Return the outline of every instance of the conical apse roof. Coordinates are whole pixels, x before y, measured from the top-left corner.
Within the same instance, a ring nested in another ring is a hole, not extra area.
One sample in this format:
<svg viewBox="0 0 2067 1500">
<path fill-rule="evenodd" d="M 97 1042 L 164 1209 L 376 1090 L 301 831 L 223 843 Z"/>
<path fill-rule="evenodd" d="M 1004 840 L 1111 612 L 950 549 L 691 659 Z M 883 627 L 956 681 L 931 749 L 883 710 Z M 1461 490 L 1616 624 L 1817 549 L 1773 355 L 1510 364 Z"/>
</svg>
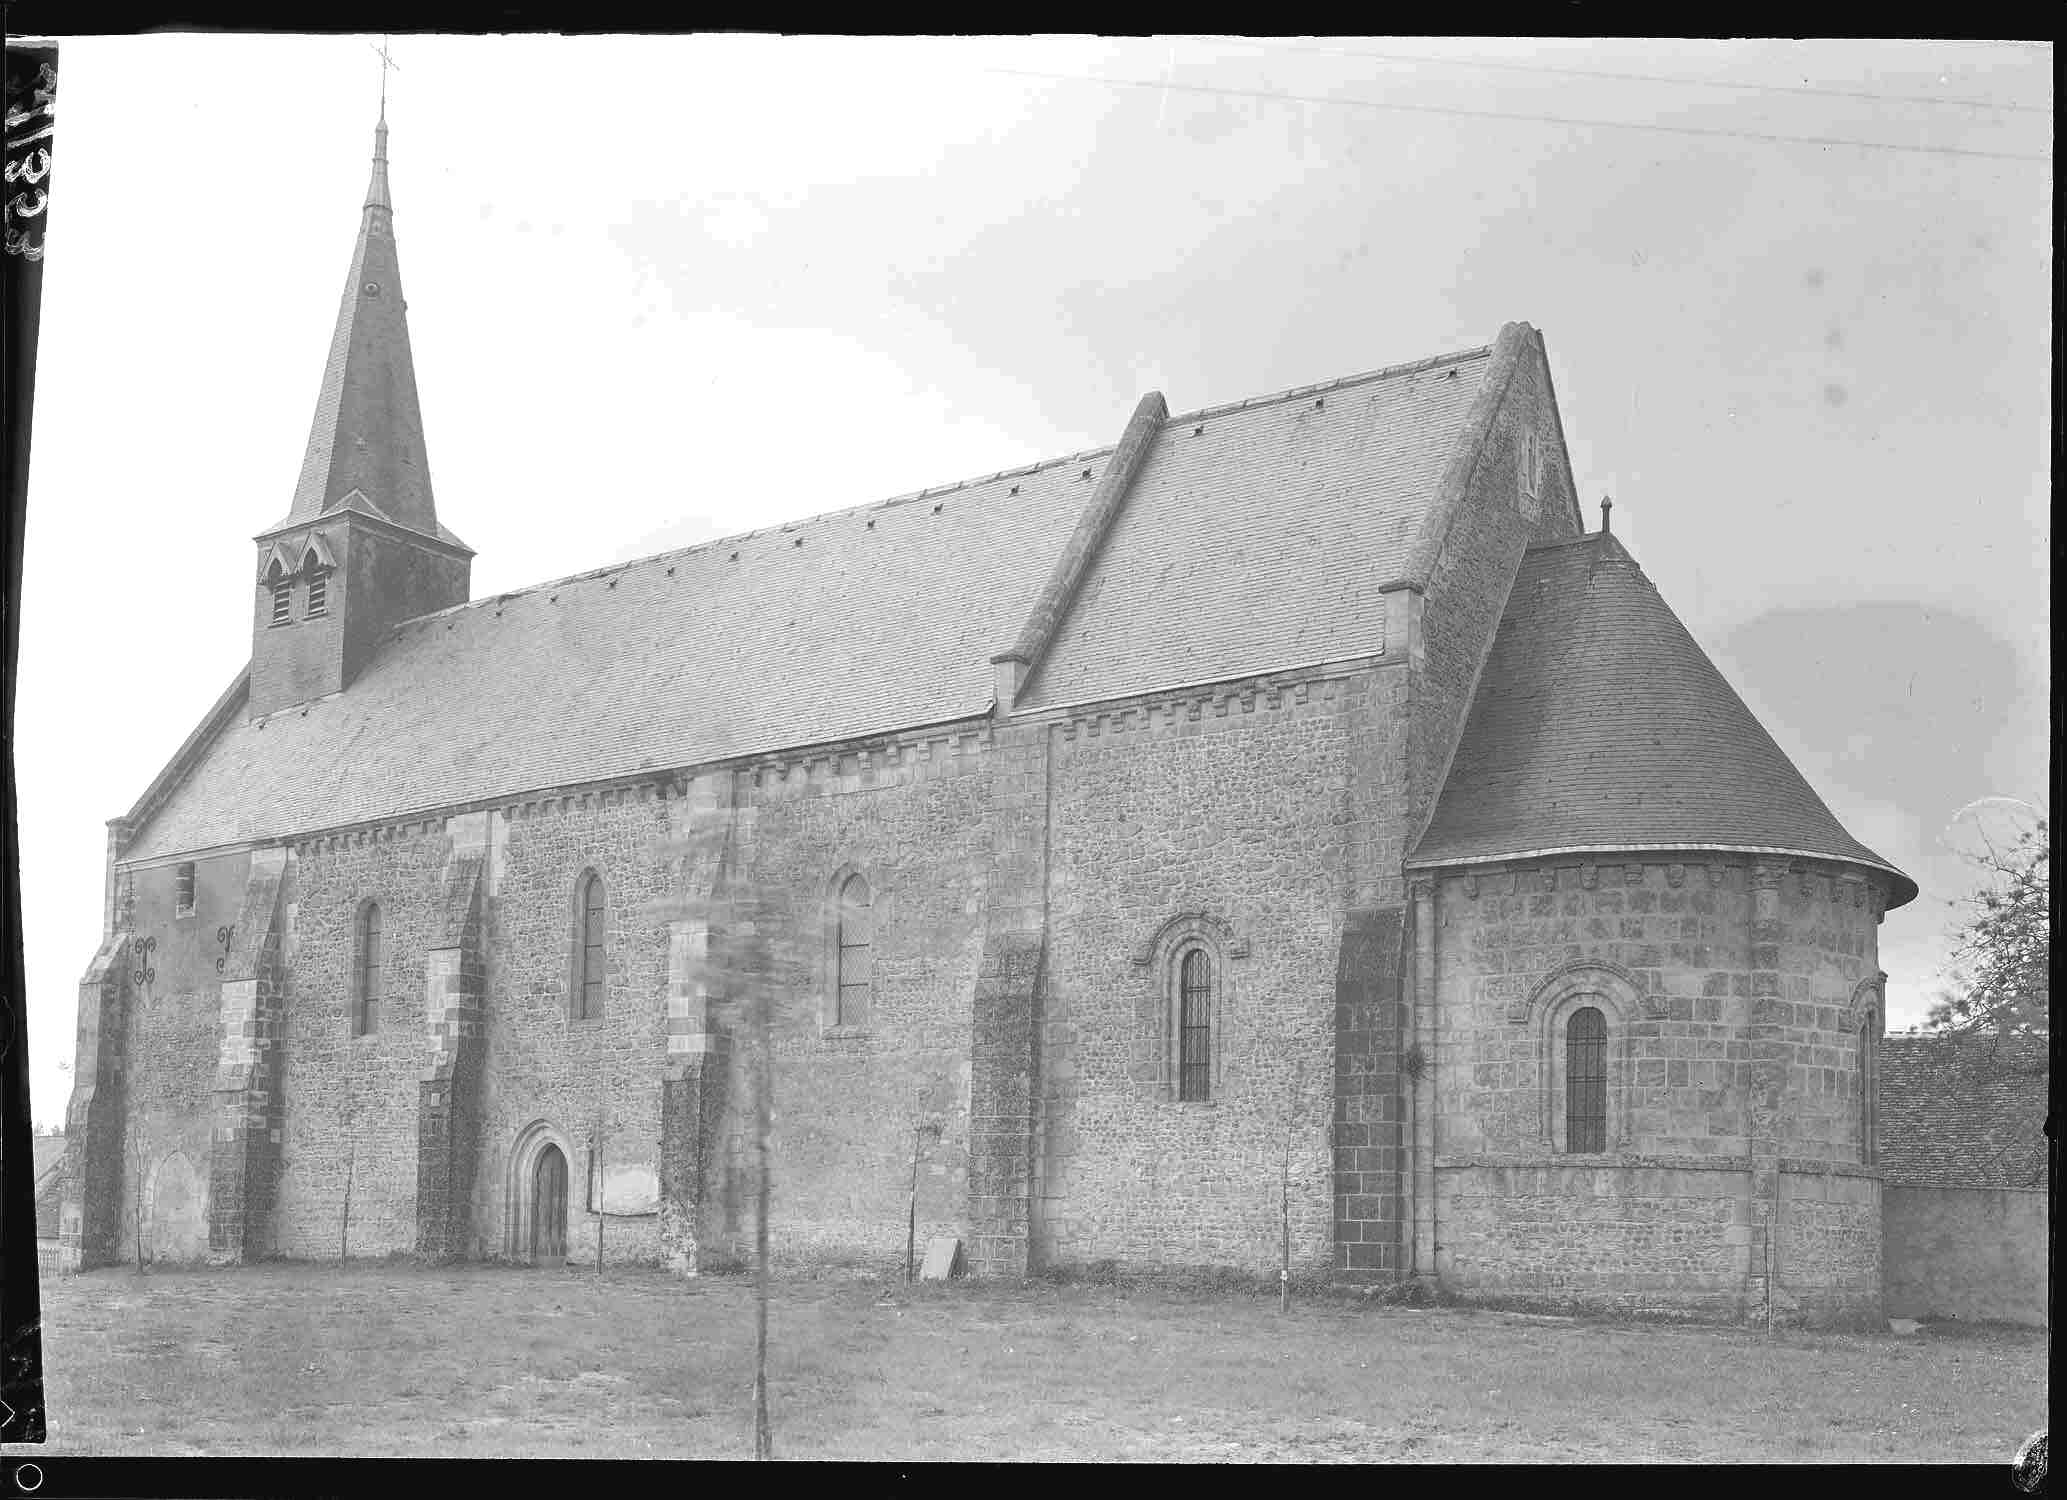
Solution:
<svg viewBox="0 0 2067 1500">
<path fill-rule="evenodd" d="M 1521 564 L 1436 810 L 1408 862 L 1418 868 L 1561 853 L 1667 850 L 1741 851 L 1799 855 L 1863 866 L 1890 878 L 1889 906 L 1904 904 L 1918 894 L 1915 883 L 1847 833 L 1695 641 L 1625 549 L 1608 533 L 1595 533 L 1578 540 L 1533 547 Z"/>
</svg>

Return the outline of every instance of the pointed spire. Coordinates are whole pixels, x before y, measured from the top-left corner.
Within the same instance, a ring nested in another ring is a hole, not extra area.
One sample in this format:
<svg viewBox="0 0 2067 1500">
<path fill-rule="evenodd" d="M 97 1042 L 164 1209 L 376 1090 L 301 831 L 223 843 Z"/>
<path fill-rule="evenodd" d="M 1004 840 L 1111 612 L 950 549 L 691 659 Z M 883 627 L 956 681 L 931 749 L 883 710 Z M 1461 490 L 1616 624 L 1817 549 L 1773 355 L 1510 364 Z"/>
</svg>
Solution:
<svg viewBox="0 0 2067 1500">
<path fill-rule="evenodd" d="M 381 117 L 376 127 L 374 153 L 368 193 L 364 207 L 368 209 L 377 208 L 392 213 L 392 204 L 389 191 L 387 153 L 388 128 L 384 121 L 384 98 Z"/>
<path fill-rule="evenodd" d="M 303 464 L 285 526 L 348 507 L 369 511 L 411 530 L 462 546 L 436 519 L 394 237 L 384 109 L 376 126 L 371 176 Z"/>
</svg>

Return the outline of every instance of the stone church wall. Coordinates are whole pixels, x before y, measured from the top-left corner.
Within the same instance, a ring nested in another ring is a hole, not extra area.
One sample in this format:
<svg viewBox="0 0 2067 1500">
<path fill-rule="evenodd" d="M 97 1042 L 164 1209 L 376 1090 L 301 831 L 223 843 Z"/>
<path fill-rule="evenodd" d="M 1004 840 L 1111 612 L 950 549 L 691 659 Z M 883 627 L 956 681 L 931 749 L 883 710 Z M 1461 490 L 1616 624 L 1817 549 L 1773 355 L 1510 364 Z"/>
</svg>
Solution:
<svg viewBox="0 0 2067 1500">
<path fill-rule="evenodd" d="M 569 1211 L 567 1254 L 592 1258 L 598 1220 L 590 1167 L 596 1119 L 604 1120 L 603 1166 L 621 1182 L 627 1174 L 658 1174 L 660 1144 L 660 1072 L 666 1032 L 667 933 L 649 904 L 675 890 L 674 866 L 661 858 L 670 805 L 648 786 L 526 801 L 495 814 L 500 829 L 491 855 L 486 1054 L 473 1217 L 475 1255 L 522 1255 L 528 1248 L 511 1214 L 522 1203 L 524 1186 L 512 1182 L 513 1150 L 526 1131 L 541 1131 L 567 1158 Z M 606 994 L 601 1018 L 574 1019 L 571 992 L 575 967 L 577 881 L 591 869 L 604 881 Z M 606 1259 L 658 1259 L 657 1206 L 636 1195 L 602 1227 Z"/>
<path fill-rule="evenodd" d="M 1292 1259 L 1299 1272 L 1325 1271 L 1332 1263 L 1331 1116 L 1334 1078 L 1334 995 L 1348 879 L 1351 752 L 1359 716 L 1385 711 L 1375 700 L 1393 668 L 1342 678 L 1220 689 L 1110 714 L 1079 714 L 1054 723 L 1049 942 L 1035 1256 L 1039 1265 L 1224 1266 L 1270 1275 L 1280 1264 L 1282 1166 L 1290 1134 Z M 1171 951 L 1157 936 L 1187 918 L 1207 937 L 1220 979 L 1212 1101 L 1178 1103 L 1172 1077 Z"/>
<path fill-rule="evenodd" d="M 299 1258 L 334 1259 L 340 1253 L 346 1179 L 351 1181 L 349 1252 L 355 1257 L 411 1252 L 415 1246 L 418 1072 L 424 1062 L 426 958 L 439 922 L 441 878 L 449 844 L 441 819 L 301 843 L 296 850 L 282 1076 L 283 1116 L 279 1187 L 271 1223 L 273 1253 Z M 378 902 L 381 921 L 381 995 L 375 1028 L 366 1035 L 353 1035 L 352 998 L 359 912 L 366 901 Z"/>
<path fill-rule="evenodd" d="M 221 979 L 214 962 L 225 954 L 217 929 L 238 919 L 250 860 L 240 854 L 195 861 L 194 907 L 184 916 L 177 911 L 177 865 L 158 865 L 127 873 L 122 884 L 131 938 L 123 984 L 124 1025 L 118 1225 L 112 1243 L 118 1261 L 134 1262 L 139 1156 L 142 1161 L 145 1258 L 196 1259 L 203 1253 L 188 1234 L 159 1234 L 156 1220 L 168 1216 L 185 1221 L 198 1212 L 204 1225 L 218 1046 Z M 157 1201 L 159 1185 L 171 1186 L 182 1165 L 199 1178 L 200 1205 Z M 138 969 L 149 971 L 144 982 L 133 978 Z"/>
<path fill-rule="evenodd" d="M 1879 901 L 1855 874 L 1738 859 L 1685 865 L 1633 861 L 1499 869 L 1446 876 L 1437 883 L 1438 1012 L 1435 1074 L 1438 1271 L 1445 1286 L 1461 1291 L 1579 1303 L 1749 1314 L 1763 1301 L 1764 1222 L 1774 1218 L 1775 1308 L 1816 1318 L 1861 1316 L 1879 1305 L 1879 1177 L 1860 1157 L 1856 1027 L 1876 1003 L 1875 932 Z M 1563 1148 L 1559 1004 L 1582 996 L 1608 1015 L 1608 1151 L 1574 1156 Z M 1778 917 L 1758 920 L 1761 888 Z"/>
<path fill-rule="evenodd" d="M 915 1132 L 923 1123 L 939 1130 L 921 1143 L 917 1206 L 920 1250 L 929 1234 L 967 1235 L 971 1013 L 990 866 L 991 751 L 987 726 L 973 724 L 942 737 L 858 746 L 833 755 L 763 766 L 735 778 L 735 863 L 727 879 L 776 896 L 791 1003 L 777 1020 L 771 1253 L 779 1262 L 848 1265 L 884 1272 L 903 1265 Z M 706 1221 L 722 1255 L 747 1256 L 754 1226 L 753 1147 L 745 1046 L 729 1047 L 731 1077 L 714 1152 Z M 872 988 L 867 1014 L 855 1024 L 834 1025 L 835 937 L 832 916 L 835 880 L 852 872 L 869 882 L 873 923 Z"/>
</svg>

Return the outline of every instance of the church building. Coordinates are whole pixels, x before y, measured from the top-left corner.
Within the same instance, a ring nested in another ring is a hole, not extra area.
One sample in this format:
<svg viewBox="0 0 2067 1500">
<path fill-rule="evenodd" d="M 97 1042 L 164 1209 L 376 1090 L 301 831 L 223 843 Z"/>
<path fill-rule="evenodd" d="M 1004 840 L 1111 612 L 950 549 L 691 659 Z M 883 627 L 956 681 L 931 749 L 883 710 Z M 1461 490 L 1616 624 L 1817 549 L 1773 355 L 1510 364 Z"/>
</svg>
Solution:
<svg viewBox="0 0 2067 1500">
<path fill-rule="evenodd" d="M 956 1236 L 982 1277 L 1087 1267 L 1277 1273 L 1287 1233 L 1292 1273 L 1571 1305 L 1737 1318 L 1869 1319 L 1881 1312 L 1882 1183 L 1872 1141 L 1883 996 L 1876 928 L 1917 886 L 1842 829 L 1608 529 L 1582 519 L 1541 335 L 1514 322 L 1487 345 L 1178 415 L 1149 393 L 1104 447 L 494 596 L 472 597 L 464 504 L 438 512 L 410 352 L 382 126 L 303 464 L 284 512 L 255 537 L 250 659 L 108 838 L 103 940 L 82 982 L 59 1230 L 63 1264 L 388 1255 L 546 1262 L 594 1255 L 692 1272 L 737 1264 L 753 1239 L 752 1049 L 709 956 L 749 894 L 775 970 L 772 1253 L 785 1266 L 901 1267 L 914 1182 L 919 1237 Z"/>
</svg>

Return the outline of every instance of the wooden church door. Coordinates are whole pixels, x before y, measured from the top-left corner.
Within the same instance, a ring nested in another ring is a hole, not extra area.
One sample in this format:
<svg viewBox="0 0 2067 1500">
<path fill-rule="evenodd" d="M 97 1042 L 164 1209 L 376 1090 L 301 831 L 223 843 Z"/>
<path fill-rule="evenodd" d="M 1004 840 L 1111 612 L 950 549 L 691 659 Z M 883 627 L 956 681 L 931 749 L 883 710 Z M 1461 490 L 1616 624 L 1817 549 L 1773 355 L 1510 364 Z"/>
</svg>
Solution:
<svg viewBox="0 0 2067 1500">
<path fill-rule="evenodd" d="M 567 1213 L 567 1162 L 557 1146 L 547 1145 L 540 1154 L 534 1170 L 532 1201 L 531 1248 L 533 1262 L 554 1267 L 564 1262 Z"/>
</svg>

